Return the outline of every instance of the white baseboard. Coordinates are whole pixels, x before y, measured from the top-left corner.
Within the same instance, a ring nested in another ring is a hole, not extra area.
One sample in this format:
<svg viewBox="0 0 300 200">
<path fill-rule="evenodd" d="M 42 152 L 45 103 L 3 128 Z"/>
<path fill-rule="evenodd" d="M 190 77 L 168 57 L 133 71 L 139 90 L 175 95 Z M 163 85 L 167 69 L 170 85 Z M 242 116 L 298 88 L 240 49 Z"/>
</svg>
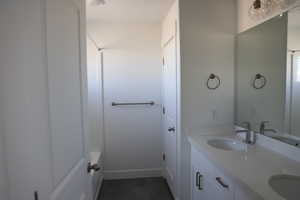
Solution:
<svg viewBox="0 0 300 200">
<path fill-rule="evenodd" d="M 161 177 L 162 175 L 162 169 L 160 168 L 156 168 L 152 169 L 141 169 L 123 170 L 105 170 L 104 173 L 104 178 L 105 180 L 122 179 L 141 178 L 154 177 Z"/>
</svg>

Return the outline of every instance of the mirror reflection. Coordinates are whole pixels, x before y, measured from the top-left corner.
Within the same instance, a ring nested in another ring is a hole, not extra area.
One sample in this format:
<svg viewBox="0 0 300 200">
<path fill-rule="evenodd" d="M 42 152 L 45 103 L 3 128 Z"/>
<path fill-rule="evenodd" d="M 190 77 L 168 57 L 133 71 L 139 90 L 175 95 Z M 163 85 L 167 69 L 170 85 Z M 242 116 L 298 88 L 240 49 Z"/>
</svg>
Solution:
<svg viewBox="0 0 300 200">
<path fill-rule="evenodd" d="M 235 121 L 237 125 L 241 126 L 245 122 L 250 122 L 252 130 L 281 141 L 298 147 L 298 138 L 300 138 L 300 19 L 300 7 L 278 16 L 274 17 L 268 21 L 238 35 L 237 37 L 236 56 L 236 68 L 235 72 L 236 78 L 236 86 Z"/>
</svg>

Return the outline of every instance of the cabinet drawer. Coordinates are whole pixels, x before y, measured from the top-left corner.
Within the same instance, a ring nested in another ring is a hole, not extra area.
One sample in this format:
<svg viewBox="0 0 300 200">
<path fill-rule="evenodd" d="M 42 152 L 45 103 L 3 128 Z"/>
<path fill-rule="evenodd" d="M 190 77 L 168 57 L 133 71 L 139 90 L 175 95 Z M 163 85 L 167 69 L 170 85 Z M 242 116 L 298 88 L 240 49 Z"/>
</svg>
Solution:
<svg viewBox="0 0 300 200">
<path fill-rule="evenodd" d="M 220 192 L 216 192 L 221 195 L 219 199 L 229 200 L 233 200 L 234 199 L 235 189 L 235 184 L 226 176 L 215 168 L 214 178 L 216 190 Z"/>
<path fill-rule="evenodd" d="M 206 200 L 216 199 L 217 200 L 235 200 L 235 185 L 233 181 L 226 176 L 217 168 L 200 152 L 197 149 L 193 148 L 191 150 L 192 177 L 193 181 L 192 184 L 197 185 L 197 173 L 201 175 L 201 179 L 198 180 L 198 186 L 200 182 L 202 190 L 199 192 L 196 186 L 192 191 L 192 199 L 195 200 L 201 199 Z"/>
</svg>

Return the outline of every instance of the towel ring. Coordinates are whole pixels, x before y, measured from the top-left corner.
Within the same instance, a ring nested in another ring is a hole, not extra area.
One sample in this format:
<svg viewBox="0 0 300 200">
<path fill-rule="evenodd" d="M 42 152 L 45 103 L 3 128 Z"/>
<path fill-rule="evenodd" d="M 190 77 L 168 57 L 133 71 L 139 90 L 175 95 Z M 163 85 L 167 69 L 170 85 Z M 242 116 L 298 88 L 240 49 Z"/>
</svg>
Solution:
<svg viewBox="0 0 300 200">
<path fill-rule="evenodd" d="M 221 83 L 220 77 L 214 74 L 210 74 L 210 75 L 206 83 L 208 89 L 213 90 L 214 90 L 220 87 Z M 210 84 L 211 80 L 217 80 L 217 84 L 215 86 L 211 86 Z"/>
<path fill-rule="evenodd" d="M 266 77 L 260 74 L 256 74 L 255 76 L 255 80 L 254 78 L 252 85 L 254 89 L 261 89 L 265 87 L 267 83 L 267 81 Z M 258 83 L 258 80 L 261 80 L 262 81 L 260 85 L 256 84 Z"/>
</svg>

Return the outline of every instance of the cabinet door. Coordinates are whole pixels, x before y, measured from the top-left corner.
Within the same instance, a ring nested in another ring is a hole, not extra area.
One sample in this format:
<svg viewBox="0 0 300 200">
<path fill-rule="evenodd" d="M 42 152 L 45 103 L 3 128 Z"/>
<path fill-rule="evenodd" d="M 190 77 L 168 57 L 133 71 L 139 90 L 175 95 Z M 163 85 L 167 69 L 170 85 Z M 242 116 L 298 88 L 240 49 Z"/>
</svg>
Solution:
<svg viewBox="0 0 300 200">
<path fill-rule="evenodd" d="M 199 187 L 199 173 L 197 167 L 193 164 L 195 163 L 192 163 L 191 176 L 191 196 L 192 200 L 196 200 L 199 199 L 201 191 Z"/>
<path fill-rule="evenodd" d="M 206 170 L 201 169 L 201 163 L 196 162 L 192 162 L 191 179 L 191 192 L 192 200 L 205 200 L 218 199 L 216 195 L 216 188 L 215 183 L 210 179 L 212 179 L 210 174 L 209 171 L 204 171 Z"/>
<path fill-rule="evenodd" d="M 234 194 L 235 186 L 233 182 L 217 170 L 209 160 L 203 155 L 198 151 L 192 147 L 191 166 L 191 194 L 192 200 L 234 200 Z"/>
</svg>

